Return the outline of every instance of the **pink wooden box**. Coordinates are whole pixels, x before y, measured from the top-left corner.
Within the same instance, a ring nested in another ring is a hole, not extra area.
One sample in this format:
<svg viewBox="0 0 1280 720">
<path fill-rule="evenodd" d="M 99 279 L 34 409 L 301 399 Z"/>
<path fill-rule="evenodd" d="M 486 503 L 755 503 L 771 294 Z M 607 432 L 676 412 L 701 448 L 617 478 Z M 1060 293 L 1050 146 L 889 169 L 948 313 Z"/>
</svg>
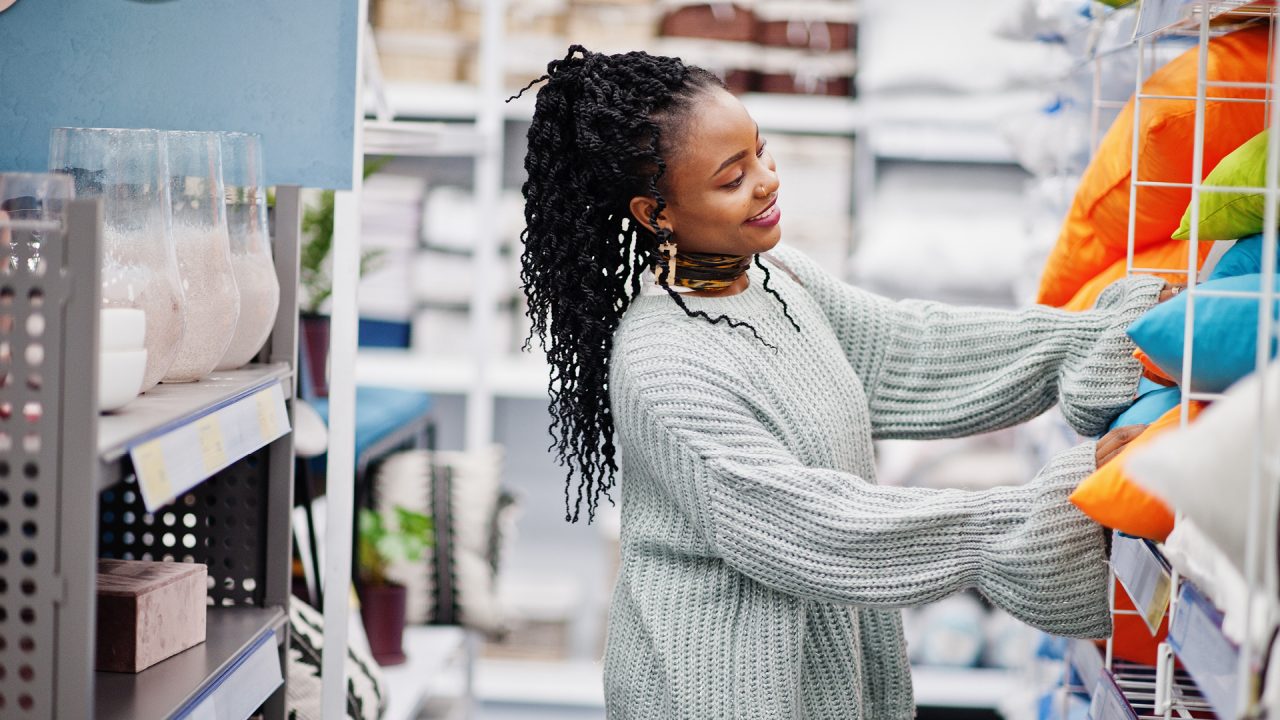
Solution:
<svg viewBox="0 0 1280 720">
<path fill-rule="evenodd" d="M 207 568 L 204 564 L 136 561 L 100 559 L 98 563 L 96 670 L 135 673 L 206 640 L 206 614 Z"/>
</svg>

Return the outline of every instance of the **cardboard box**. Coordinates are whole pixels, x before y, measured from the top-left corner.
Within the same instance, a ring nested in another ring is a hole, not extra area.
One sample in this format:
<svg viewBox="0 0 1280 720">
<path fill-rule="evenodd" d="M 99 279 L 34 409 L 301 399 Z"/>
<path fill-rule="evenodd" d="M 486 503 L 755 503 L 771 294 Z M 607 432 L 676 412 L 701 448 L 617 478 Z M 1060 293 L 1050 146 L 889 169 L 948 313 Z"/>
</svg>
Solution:
<svg viewBox="0 0 1280 720">
<path fill-rule="evenodd" d="M 197 563 L 173 563 L 100 559 L 98 563 L 96 669 L 101 671 L 136 673 L 206 640 L 207 586 L 207 566 Z"/>
</svg>

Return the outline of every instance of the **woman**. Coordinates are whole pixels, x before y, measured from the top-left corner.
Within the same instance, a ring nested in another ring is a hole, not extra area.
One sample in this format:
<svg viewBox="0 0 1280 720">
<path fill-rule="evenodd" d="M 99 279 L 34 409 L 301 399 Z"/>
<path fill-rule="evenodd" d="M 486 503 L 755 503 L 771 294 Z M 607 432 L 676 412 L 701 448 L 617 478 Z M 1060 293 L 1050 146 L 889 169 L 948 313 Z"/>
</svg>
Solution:
<svg viewBox="0 0 1280 720">
<path fill-rule="evenodd" d="M 1128 440 L 1129 432 L 1062 453 L 1027 485 L 977 493 L 875 486 L 872 439 L 956 437 L 994 430 L 1033 418 L 1057 402 L 1079 433 L 1096 436 L 1132 400 L 1140 372 L 1123 329 L 1162 293 L 1159 279 L 1130 279 L 1107 289 L 1094 313 L 1072 314 L 1039 306 L 1019 312 L 955 308 L 928 302 L 891 302 L 839 282 L 800 253 L 780 247 L 779 179 L 763 138 L 742 104 L 707 71 L 641 53 L 605 56 L 574 46 L 564 59 L 550 63 L 529 132 L 523 272 L 531 319 L 552 364 L 551 409 L 559 459 L 568 466 L 566 519 L 576 521 L 584 503 L 589 516 L 611 488 L 622 458 L 622 563 L 610 615 L 605 677 L 609 718 L 624 720 L 913 718 L 914 710 L 899 610 L 972 587 L 1025 622 L 1054 633 L 1085 637 L 1108 635 L 1104 533 L 1066 501 L 1073 487 Z"/>
</svg>

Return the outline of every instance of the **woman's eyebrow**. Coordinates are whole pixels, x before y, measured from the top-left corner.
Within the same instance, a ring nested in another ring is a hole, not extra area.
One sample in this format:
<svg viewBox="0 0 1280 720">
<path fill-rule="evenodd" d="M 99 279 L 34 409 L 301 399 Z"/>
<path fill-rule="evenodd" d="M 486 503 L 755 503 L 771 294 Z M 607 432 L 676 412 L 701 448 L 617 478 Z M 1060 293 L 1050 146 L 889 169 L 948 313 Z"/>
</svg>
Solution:
<svg viewBox="0 0 1280 720">
<path fill-rule="evenodd" d="M 710 177 L 713 178 L 725 169 L 735 163 L 741 160 L 746 156 L 747 152 L 745 150 L 737 153 L 725 160 L 713 173 Z M 756 140 L 758 143 L 760 135 L 758 122 L 755 124 L 756 134 Z"/>
<path fill-rule="evenodd" d="M 728 167 L 741 160 L 747 155 L 747 151 L 743 150 L 726 159 L 713 173 L 711 177 L 713 178 Z"/>
</svg>

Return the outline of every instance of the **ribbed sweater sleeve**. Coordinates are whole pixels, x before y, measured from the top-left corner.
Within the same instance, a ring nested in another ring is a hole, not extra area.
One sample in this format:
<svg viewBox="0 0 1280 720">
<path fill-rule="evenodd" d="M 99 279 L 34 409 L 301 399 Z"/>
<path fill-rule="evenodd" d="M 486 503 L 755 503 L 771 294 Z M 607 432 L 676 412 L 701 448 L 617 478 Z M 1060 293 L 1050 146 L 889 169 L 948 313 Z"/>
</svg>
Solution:
<svg viewBox="0 0 1280 720">
<path fill-rule="evenodd" d="M 877 486 L 849 473 L 804 465 L 758 420 L 749 382 L 706 355 L 650 335 L 641 347 L 621 349 L 613 377 L 614 414 L 648 480 L 661 485 L 721 559 L 737 571 L 777 591 L 814 600 L 879 608 L 892 608 L 928 602 L 972 586 L 1023 621 L 1052 633 L 1097 638 L 1109 634 L 1102 531 L 1067 501 L 1068 493 L 1095 468 L 1092 442 L 1060 454 L 1028 485 L 979 492 Z"/>
<path fill-rule="evenodd" d="M 1146 276 L 1116 282 L 1103 292 L 1092 312 L 1074 313 L 1040 305 L 1018 310 L 957 307 L 925 301 L 890 301 L 837 280 L 802 253 L 780 248 L 778 257 L 792 269 L 823 311 L 868 392 L 873 434 L 879 438 L 925 439 L 971 435 L 1014 425 L 1039 415 L 1058 402 L 1067 421 L 1082 435 L 1097 436 L 1132 402 L 1141 371 L 1125 329 L 1155 303 L 1164 281 Z"/>
</svg>

